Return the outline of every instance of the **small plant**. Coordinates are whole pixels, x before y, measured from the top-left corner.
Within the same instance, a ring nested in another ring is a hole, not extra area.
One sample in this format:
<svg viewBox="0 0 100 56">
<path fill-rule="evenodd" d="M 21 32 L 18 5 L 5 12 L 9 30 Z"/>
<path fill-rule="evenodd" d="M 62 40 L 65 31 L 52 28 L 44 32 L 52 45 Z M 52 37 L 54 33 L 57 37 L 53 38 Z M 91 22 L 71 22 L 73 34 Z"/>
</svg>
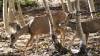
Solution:
<svg viewBox="0 0 100 56">
<path fill-rule="evenodd" d="M 38 3 L 36 1 L 28 0 L 26 0 L 22 1 L 24 0 L 20 1 L 22 6 L 28 7 L 29 6 L 34 7 L 38 7 Z"/>
</svg>

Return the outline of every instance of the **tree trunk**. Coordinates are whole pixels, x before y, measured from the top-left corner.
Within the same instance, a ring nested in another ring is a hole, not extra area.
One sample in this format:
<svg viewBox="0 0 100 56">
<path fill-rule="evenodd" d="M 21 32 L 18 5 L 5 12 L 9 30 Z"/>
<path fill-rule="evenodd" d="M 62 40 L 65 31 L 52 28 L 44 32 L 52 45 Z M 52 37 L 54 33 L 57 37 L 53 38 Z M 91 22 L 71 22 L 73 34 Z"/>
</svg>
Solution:
<svg viewBox="0 0 100 56">
<path fill-rule="evenodd" d="M 70 0 L 67 0 L 67 4 L 68 12 L 71 13 L 73 12 L 72 6 Z"/>
<path fill-rule="evenodd" d="M 9 24 L 13 22 L 16 21 L 16 17 L 15 13 L 16 11 L 15 10 L 14 1 L 12 0 L 8 0 L 8 6 L 9 4 L 8 9 L 8 23 L 9 21 L 8 25 Z M 10 27 L 11 26 L 7 26 L 9 27 L 9 34 L 14 33 Z"/>
<path fill-rule="evenodd" d="M 87 0 L 89 5 L 90 12 L 91 12 L 95 12 L 94 1 L 92 0 Z M 91 17 L 94 18 L 94 14 L 92 13 L 91 13 Z"/>
<path fill-rule="evenodd" d="M 64 0 L 60 0 L 62 5 L 62 9 L 66 16 L 65 22 L 67 26 L 67 24 L 70 18 L 67 18 L 67 14 L 68 15 L 66 11 L 66 8 L 64 4 Z M 67 0 L 67 5 L 68 9 L 67 7 L 69 13 L 72 13 L 72 8 L 70 0 Z"/>
<path fill-rule="evenodd" d="M 17 19 L 19 22 L 21 27 L 23 27 L 25 24 L 24 18 L 22 12 L 20 5 L 20 2 L 17 0 L 17 4 L 18 10 L 18 15 L 17 13 L 18 17 Z"/>
<path fill-rule="evenodd" d="M 57 37 L 55 34 L 55 29 L 56 29 L 53 19 L 49 6 L 47 0 L 43 0 L 45 7 L 47 10 L 47 11 L 49 14 L 50 27 L 50 36 L 51 36 L 54 43 L 53 43 L 56 50 L 61 54 L 66 54 L 67 53 L 67 49 L 62 46 L 60 42 L 59 44 L 59 40 L 58 42 Z"/>
<path fill-rule="evenodd" d="M 13 5 L 13 1 L 11 0 L 7 0 L 9 1 L 8 14 L 9 23 L 13 22 L 17 19 L 15 19 L 15 15 L 13 14 L 15 14 L 14 11 L 13 7 L 14 9 Z"/>
<path fill-rule="evenodd" d="M 46 10 L 49 14 L 49 18 L 51 26 L 50 25 L 51 30 L 50 28 L 50 34 L 54 34 L 55 26 L 52 15 L 49 7 L 48 2 L 47 0 L 43 0 L 44 5 Z"/>
<path fill-rule="evenodd" d="M 7 15 L 8 17 L 7 12 L 7 1 L 9 0 L 3 0 L 3 15 L 4 27 L 7 33 L 9 30 L 8 18 Z"/>
<path fill-rule="evenodd" d="M 66 12 L 66 9 L 64 8 L 66 8 L 64 4 L 64 1 L 62 0 L 60 0 L 62 5 L 62 8 L 63 12 Z"/>
<path fill-rule="evenodd" d="M 86 39 L 83 33 L 83 31 L 80 20 L 80 12 L 79 14 L 80 8 L 80 3 L 79 5 L 80 1 L 81 0 L 75 0 L 77 1 L 76 5 L 77 3 L 76 7 L 76 11 L 77 9 L 76 15 L 77 27 L 77 32 L 79 36 L 81 41 L 82 41 L 82 44 L 86 45 Z"/>
<path fill-rule="evenodd" d="M 76 8 L 76 12 L 77 10 L 76 15 L 77 27 L 77 33 L 80 38 L 80 51 L 78 53 L 79 56 L 89 56 L 87 55 L 86 44 L 86 37 L 84 36 L 82 26 L 80 20 L 80 11 L 79 13 L 80 9 L 80 0 L 76 0 L 76 5 L 77 3 Z"/>
</svg>

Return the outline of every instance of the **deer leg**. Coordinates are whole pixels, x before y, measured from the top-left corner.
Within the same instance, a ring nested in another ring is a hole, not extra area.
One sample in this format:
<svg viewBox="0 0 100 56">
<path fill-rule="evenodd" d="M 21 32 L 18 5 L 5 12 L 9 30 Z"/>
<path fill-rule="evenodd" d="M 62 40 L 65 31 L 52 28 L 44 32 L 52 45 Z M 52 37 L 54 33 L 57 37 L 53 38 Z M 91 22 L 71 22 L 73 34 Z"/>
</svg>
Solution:
<svg viewBox="0 0 100 56">
<path fill-rule="evenodd" d="M 28 33 L 29 29 L 27 24 L 26 26 L 20 29 L 20 30 L 13 34 L 11 34 L 11 42 L 10 47 L 13 47 L 13 45 L 17 40 L 19 37 L 20 36 L 24 34 L 24 33 Z"/>
<path fill-rule="evenodd" d="M 86 35 L 86 44 L 87 46 L 88 42 L 89 33 L 84 34 Z"/>
<path fill-rule="evenodd" d="M 36 35 L 36 52 L 38 52 L 38 45 L 39 39 L 39 35 Z"/>
<path fill-rule="evenodd" d="M 34 40 L 34 35 L 31 35 L 31 36 L 26 45 L 26 49 L 29 49 L 33 47 L 31 46 Z M 30 46 L 32 47 L 29 47 Z M 28 47 L 30 48 L 27 48 Z"/>
<path fill-rule="evenodd" d="M 18 32 L 17 32 L 13 34 L 11 34 L 11 42 L 10 47 L 14 48 L 13 47 L 15 46 L 13 46 L 16 41 L 18 40 L 19 36 L 20 36 L 24 33 L 20 31 Z"/>
<path fill-rule="evenodd" d="M 25 54 L 27 50 L 33 48 L 34 45 L 33 44 L 34 40 L 35 42 L 34 35 L 35 34 L 31 35 L 31 37 L 28 41 L 26 45 L 24 54 Z M 36 42 L 35 46 L 36 48 L 36 53 L 38 50 L 38 46 L 39 36 L 37 35 L 35 36 L 37 41 Z"/>
<path fill-rule="evenodd" d="M 27 56 L 27 50 L 29 50 L 30 48 L 33 48 L 32 42 L 33 43 L 33 40 L 34 40 L 33 36 L 34 36 L 34 34 L 32 35 L 31 36 L 26 45 L 26 47 L 23 49 L 24 52 L 23 53 L 24 56 Z M 32 46 L 31 45 L 32 45 Z"/>
<path fill-rule="evenodd" d="M 64 41 L 65 43 L 65 33 L 63 29 L 59 29 L 60 31 L 61 36 L 61 40 L 60 40 L 63 46 L 65 46 Z"/>
</svg>

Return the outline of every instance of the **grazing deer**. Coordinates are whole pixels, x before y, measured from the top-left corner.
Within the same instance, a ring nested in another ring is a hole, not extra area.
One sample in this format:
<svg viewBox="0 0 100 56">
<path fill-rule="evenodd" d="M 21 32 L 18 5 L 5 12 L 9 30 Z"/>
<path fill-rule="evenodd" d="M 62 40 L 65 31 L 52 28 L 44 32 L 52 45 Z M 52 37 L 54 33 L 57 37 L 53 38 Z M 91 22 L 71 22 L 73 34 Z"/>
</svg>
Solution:
<svg viewBox="0 0 100 56">
<path fill-rule="evenodd" d="M 94 18 L 94 19 L 89 20 L 82 22 L 81 21 L 83 31 L 86 36 L 86 43 L 87 43 L 89 35 L 89 33 L 95 33 L 100 31 L 100 19 L 98 19 Z M 77 23 L 75 22 L 69 21 L 68 26 L 72 28 L 72 30 L 76 30 L 76 27 Z"/>
<path fill-rule="evenodd" d="M 31 20 L 31 22 L 26 25 L 17 32 L 11 35 L 11 45 L 12 47 L 14 43 L 15 43 L 19 36 L 25 33 L 29 33 L 31 35 L 30 39 L 27 44 L 26 47 L 28 47 L 30 43 L 31 44 L 32 44 L 34 40 L 34 36 L 36 35 L 43 34 L 49 34 L 50 30 L 48 16 L 49 18 L 48 14 L 43 14 L 45 15 L 38 16 Z M 52 13 L 53 18 L 56 28 L 56 30 L 54 30 L 58 33 L 59 32 L 62 36 L 63 39 L 64 37 L 64 29 L 60 26 L 58 25 L 61 23 L 65 21 L 66 20 L 66 16 L 64 12 L 60 11 L 57 11 L 53 13 L 52 11 Z M 69 15 L 68 13 L 67 18 L 70 18 L 70 14 Z"/>
</svg>

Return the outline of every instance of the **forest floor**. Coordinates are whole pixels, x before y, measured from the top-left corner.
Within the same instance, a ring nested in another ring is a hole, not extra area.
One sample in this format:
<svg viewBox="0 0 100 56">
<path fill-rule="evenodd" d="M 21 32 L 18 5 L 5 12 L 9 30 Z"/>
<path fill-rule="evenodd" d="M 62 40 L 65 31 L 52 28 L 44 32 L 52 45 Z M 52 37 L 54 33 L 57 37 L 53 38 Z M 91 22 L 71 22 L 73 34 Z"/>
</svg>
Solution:
<svg viewBox="0 0 100 56">
<path fill-rule="evenodd" d="M 26 54 L 26 56 L 51 56 L 52 54 L 55 50 L 54 46 L 52 42 L 52 40 L 50 36 L 45 36 L 45 38 L 43 34 L 43 36 L 39 36 L 38 41 L 36 37 L 35 39 L 37 41 L 34 41 L 33 45 L 34 45 L 32 49 L 26 51 L 26 53 L 24 53 L 23 49 L 25 49 L 25 46 L 30 37 L 30 35 L 29 34 L 25 35 L 21 35 L 15 44 L 16 48 L 17 49 L 13 49 L 9 47 L 10 42 L 10 38 L 6 38 L 7 34 L 4 32 L 5 30 L 3 27 L 3 23 L 4 22 L 0 21 L 0 56 L 23 56 L 23 54 Z M 91 33 L 89 37 L 88 43 L 87 47 L 89 55 L 92 56 L 100 56 L 100 34 L 97 35 L 96 33 Z M 73 38 L 73 36 L 76 34 L 71 32 L 71 31 L 68 31 L 66 34 L 66 38 L 64 40 L 64 47 L 66 47 L 67 48 Z M 72 49 L 79 49 L 80 38 L 76 37 L 75 38 L 74 42 L 71 48 Z M 61 56 L 73 56 L 73 55 L 69 53 L 67 54 Z M 60 41 L 60 36 L 59 35 L 57 36 L 59 41 Z"/>
<path fill-rule="evenodd" d="M 21 51 L 25 48 L 25 46 L 30 37 L 30 35 L 29 34 L 25 35 L 21 35 L 15 44 L 16 48 L 17 49 L 13 49 L 9 47 L 10 42 L 10 38 L 7 38 L 6 40 L 6 34 L 4 33 L 3 24 L 2 26 L 3 22 L 0 22 L 0 56 L 23 56 L 23 52 L 25 51 Z M 28 56 L 49 56 L 53 54 L 51 53 L 55 51 L 55 50 L 54 46 L 52 42 L 52 40 L 49 36 L 43 37 L 45 36 L 39 36 L 38 41 L 37 38 L 35 40 L 37 41 L 34 41 L 33 46 L 34 44 L 33 49 L 27 50 L 25 54 Z M 94 56 L 100 56 L 100 35 L 98 35 L 95 33 L 91 33 L 89 37 L 88 43 L 88 47 L 87 48 L 89 53 L 90 53 Z M 66 39 L 64 41 L 66 49 L 67 48 L 70 42 L 73 38 L 73 37 L 75 34 L 76 33 L 68 32 L 66 34 Z M 71 48 L 74 49 L 78 49 L 79 44 L 80 40 L 79 38 L 75 37 L 75 40 Z M 70 56 L 73 54 L 67 54 L 64 56 Z M 58 37 L 58 40 L 60 40 L 60 36 L 56 36 Z"/>
</svg>

